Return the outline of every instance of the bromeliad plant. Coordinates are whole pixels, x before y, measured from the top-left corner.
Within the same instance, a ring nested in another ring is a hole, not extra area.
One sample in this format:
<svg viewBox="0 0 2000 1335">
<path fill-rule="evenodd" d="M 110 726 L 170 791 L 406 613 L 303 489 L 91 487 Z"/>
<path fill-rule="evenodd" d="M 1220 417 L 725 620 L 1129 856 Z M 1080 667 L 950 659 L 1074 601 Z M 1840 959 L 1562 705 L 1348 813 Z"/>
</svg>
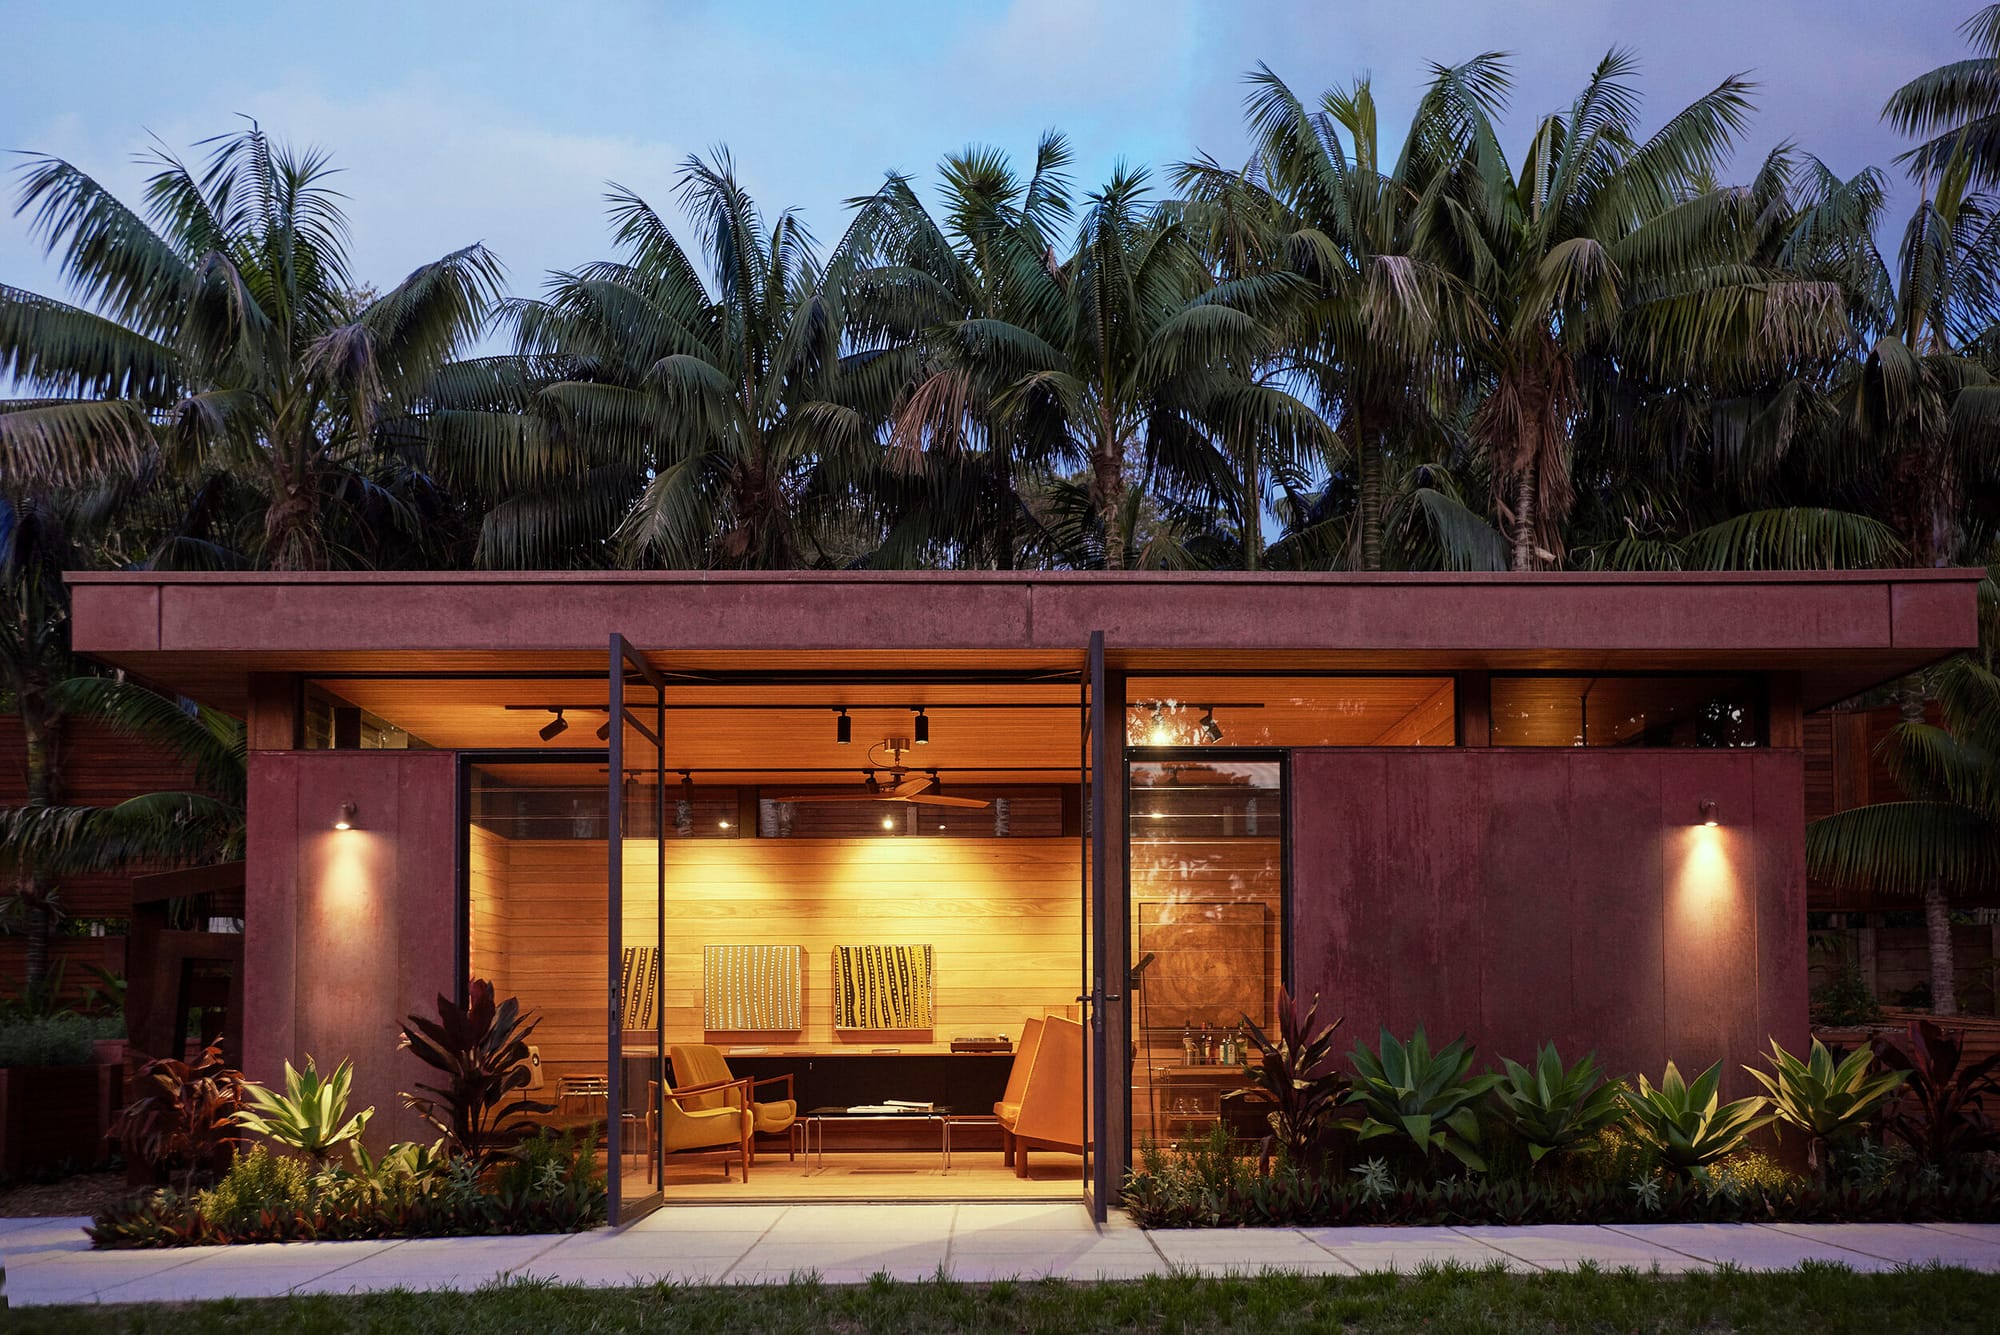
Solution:
<svg viewBox="0 0 2000 1335">
<path fill-rule="evenodd" d="M 1718 1090 L 1722 1062 L 1714 1063 L 1690 1083 L 1685 1081 L 1671 1059 L 1657 1088 L 1640 1074 L 1638 1091 L 1620 1090 L 1629 1114 L 1626 1126 L 1658 1152 L 1664 1165 L 1678 1176 L 1688 1176 L 1740 1148 L 1751 1133 L 1775 1119 L 1764 1111 L 1766 1100 L 1758 1095 L 1722 1104 Z"/>
<path fill-rule="evenodd" d="M 1905 1047 L 1885 1038 L 1876 1040 L 1875 1054 L 1884 1066 L 1908 1075 L 1900 1098 L 1886 1109 L 1887 1126 L 1927 1162 L 1941 1169 L 1966 1154 L 2000 1148 L 2000 1127 L 1981 1109 L 1982 1098 L 2000 1098 L 2000 1052 L 1968 1064 L 1964 1059 L 1962 1037 L 1923 1019 L 1909 1024 Z"/>
<path fill-rule="evenodd" d="M 1476 1105 L 1500 1082 L 1498 1075 L 1470 1075 L 1475 1050 L 1461 1036 L 1433 1053 L 1421 1027 L 1406 1045 L 1382 1029 L 1379 1054 L 1358 1045 L 1349 1057 L 1357 1075 L 1350 1101 L 1367 1113 L 1356 1132 L 1362 1142 L 1379 1137 L 1405 1137 L 1429 1162 L 1440 1148 L 1472 1170 L 1485 1171 Z"/>
<path fill-rule="evenodd" d="M 1567 1151 L 1592 1138 L 1625 1115 L 1618 1084 L 1605 1082 L 1595 1065 L 1594 1052 L 1566 1068 L 1553 1042 L 1540 1048 L 1532 1070 L 1508 1058 L 1492 1092 L 1493 1105 L 1502 1120 L 1525 1142 L 1531 1163 L 1537 1164 L 1547 1155 Z"/>
<path fill-rule="evenodd" d="M 329 1077 L 321 1077 L 310 1054 L 303 1072 L 285 1062 L 285 1089 L 282 1095 L 258 1084 L 245 1082 L 242 1093 L 249 1106 L 234 1114 L 235 1124 L 309 1157 L 315 1164 L 324 1165 L 338 1147 L 356 1143 L 376 1110 L 371 1106 L 349 1118 L 346 1114 L 352 1075 L 352 1061 L 343 1061 Z"/>
<path fill-rule="evenodd" d="M 1334 1064 L 1333 1034 L 1341 1022 L 1339 1018 L 1315 1030 L 1318 995 L 1302 1009 L 1289 991 L 1281 989 L 1277 1000 L 1278 1036 L 1275 1042 L 1246 1014 L 1245 1023 L 1260 1058 L 1245 1069 L 1253 1087 L 1273 1105 L 1268 1117 L 1274 1134 L 1269 1140 L 1282 1150 L 1286 1162 L 1303 1171 L 1315 1168 L 1338 1118 L 1338 1109 L 1351 1084 Z"/>
<path fill-rule="evenodd" d="M 1779 1125 L 1797 1128 L 1808 1137 L 1808 1163 L 1816 1174 L 1824 1174 L 1824 1150 L 1833 1139 L 1854 1129 L 1874 1115 L 1907 1078 L 1907 1070 L 1872 1074 L 1873 1053 L 1864 1046 L 1837 1063 L 1823 1043 L 1815 1037 L 1805 1061 L 1786 1051 L 1775 1039 L 1771 1039 L 1773 1073 L 1744 1068 L 1768 1091 L 1771 1109 Z"/>
<path fill-rule="evenodd" d="M 532 1118 L 553 1111 L 553 1105 L 508 1097 L 530 1083 L 527 1040 L 539 1023 L 522 1016 L 516 997 L 496 1003 L 491 982 L 477 978 L 471 981 L 469 1005 L 462 1007 L 439 995 L 437 1020 L 410 1014 L 403 1032 L 403 1046 L 444 1076 L 440 1085 L 417 1085 L 418 1093 L 404 1093 L 405 1103 L 442 1132 L 452 1153 L 483 1169 L 509 1157 L 517 1144 L 537 1129 Z"/>
</svg>

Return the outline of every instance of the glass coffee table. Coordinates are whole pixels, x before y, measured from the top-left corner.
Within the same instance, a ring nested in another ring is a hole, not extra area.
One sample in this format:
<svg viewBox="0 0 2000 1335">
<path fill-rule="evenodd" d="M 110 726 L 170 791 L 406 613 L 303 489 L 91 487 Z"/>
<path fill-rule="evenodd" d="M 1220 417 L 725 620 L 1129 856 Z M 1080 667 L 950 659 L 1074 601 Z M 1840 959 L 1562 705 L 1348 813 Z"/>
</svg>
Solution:
<svg viewBox="0 0 2000 1335">
<path fill-rule="evenodd" d="M 815 1168 L 823 1166 L 825 1132 L 828 1124 L 841 1125 L 863 1123 L 935 1124 L 939 1130 L 942 1167 L 948 1171 L 951 1166 L 951 1129 L 954 1118 L 951 1108 L 937 1105 L 922 1107 L 899 1107 L 888 1105 L 865 1105 L 856 1107 L 822 1107 L 809 1110 L 800 1121 L 804 1132 L 804 1148 Z"/>
</svg>

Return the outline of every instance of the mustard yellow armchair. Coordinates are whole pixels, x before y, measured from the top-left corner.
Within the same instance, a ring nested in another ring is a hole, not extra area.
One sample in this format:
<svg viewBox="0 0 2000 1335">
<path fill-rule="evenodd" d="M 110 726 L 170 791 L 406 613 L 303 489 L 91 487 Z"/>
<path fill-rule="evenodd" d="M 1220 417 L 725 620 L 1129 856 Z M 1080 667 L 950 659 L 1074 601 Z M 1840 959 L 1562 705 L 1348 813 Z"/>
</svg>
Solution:
<svg viewBox="0 0 2000 1335">
<path fill-rule="evenodd" d="M 684 1088 L 697 1085 L 717 1087 L 717 1092 L 702 1095 L 686 1106 L 705 1109 L 727 1106 L 741 1107 L 747 1098 L 755 1134 L 779 1135 L 788 1133 L 797 1118 L 798 1107 L 790 1073 L 775 1077 L 737 1080 L 718 1046 L 675 1043 L 669 1050 L 675 1080 Z M 757 1087 L 783 1085 L 785 1097 L 764 1101 L 754 1099 Z M 787 1134 L 788 1159 L 794 1157 L 794 1148 Z M 735 1092 L 735 1086 L 743 1086 L 743 1092 Z"/>
<path fill-rule="evenodd" d="M 748 1094 L 748 1080 L 689 1088 L 668 1088 L 661 1102 L 658 1082 L 649 1082 L 652 1099 L 660 1111 L 647 1113 L 647 1130 L 665 1155 L 691 1156 L 703 1151 L 721 1159 L 727 1181 L 731 1158 L 740 1156 L 745 1184 L 751 1163 L 752 1121 L 740 1102 Z M 693 1107 L 695 1101 L 730 1092 L 734 1086 L 737 1100 L 712 1107 Z M 652 1154 L 647 1155 L 649 1181 Z"/>
</svg>

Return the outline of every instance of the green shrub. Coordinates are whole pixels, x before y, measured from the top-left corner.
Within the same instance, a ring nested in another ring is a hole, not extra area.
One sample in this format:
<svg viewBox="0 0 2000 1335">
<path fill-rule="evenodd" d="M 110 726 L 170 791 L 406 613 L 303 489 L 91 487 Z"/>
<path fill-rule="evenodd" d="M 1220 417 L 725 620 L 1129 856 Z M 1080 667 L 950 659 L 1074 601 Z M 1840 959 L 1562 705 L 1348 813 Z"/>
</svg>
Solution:
<svg viewBox="0 0 2000 1335">
<path fill-rule="evenodd" d="M 1828 1141 L 1853 1131 L 1875 1114 L 1909 1077 L 1906 1069 L 1871 1074 L 1875 1055 L 1867 1048 L 1859 1048 L 1838 1064 L 1820 1039 L 1813 1038 L 1808 1056 L 1804 1061 L 1786 1051 L 1775 1039 L 1771 1039 L 1773 1073 L 1745 1067 L 1770 1094 L 1770 1105 L 1780 1127 L 1792 1127 L 1807 1136 L 1810 1161 L 1816 1170 L 1821 1164 L 1822 1152 Z"/>
<path fill-rule="evenodd" d="M 100 1038 L 120 1036 L 123 1031 L 122 1018 L 61 1014 L 42 1018 L 14 1019 L 0 1024 L 0 1068 L 40 1068 L 90 1065 L 94 1060 L 94 1041 Z"/>
<path fill-rule="evenodd" d="M 1843 1027 L 1877 1024 L 1883 1020 L 1883 1011 L 1877 999 L 1867 987 L 1858 965 L 1849 962 L 1832 978 L 1811 990 L 1809 1000 L 1812 1023 L 1832 1027 Z"/>
<path fill-rule="evenodd" d="M 1800 1177 L 1761 1152 L 1752 1150 L 1727 1156 L 1711 1165 L 1707 1175 L 1710 1188 L 1739 1198 L 1746 1197 L 1757 1191 L 1773 1192 L 1788 1188 L 1800 1182 Z"/>
<path fill-rule="evenodd" d="M 297 1212 L 307 1205 L 313 1195 L 313 1174 L 309 1165 L 295 1158 L 275 1156 L 260 1145 L 241 1156 L 212 1187 L 195 1193 L 192 1207 L 219 1228 L 232 1231 L 254 1226 L 267 1212 Z"/>
</svg>

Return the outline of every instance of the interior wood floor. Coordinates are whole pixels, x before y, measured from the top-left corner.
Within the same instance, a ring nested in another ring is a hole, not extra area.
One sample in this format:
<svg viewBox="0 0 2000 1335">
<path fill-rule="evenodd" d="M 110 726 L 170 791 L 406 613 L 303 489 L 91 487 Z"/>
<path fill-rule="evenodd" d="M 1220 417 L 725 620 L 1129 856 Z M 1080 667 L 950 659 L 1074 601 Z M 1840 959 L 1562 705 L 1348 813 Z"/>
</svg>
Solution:
<svg viewBox="0 0 2000 1335">
<path fill-rule="evenodd" d="M 692 1203 L 846 1200 L 878 1203 L 906 1200 L 1075 1200 L 1081 1198 L 1081 1168 L 1078 1156 L 1043 1152 L 1030 1158 L 1030 1177 L 1021 1180 L 1001 1160 L 998 1151 L 956 1150 L 950 1171 L 943 1170 L 939 1152 L 842 1152 L 830 1148 L 817 1168 L 805 1154 L 789 1162 L 783 1152 L 760 1151 L 746 1184 L 733 1166 L 727 1182 L 715 1162 L 667 1163 L 664 1194 L 667 1204 Z"/>
</svg>

